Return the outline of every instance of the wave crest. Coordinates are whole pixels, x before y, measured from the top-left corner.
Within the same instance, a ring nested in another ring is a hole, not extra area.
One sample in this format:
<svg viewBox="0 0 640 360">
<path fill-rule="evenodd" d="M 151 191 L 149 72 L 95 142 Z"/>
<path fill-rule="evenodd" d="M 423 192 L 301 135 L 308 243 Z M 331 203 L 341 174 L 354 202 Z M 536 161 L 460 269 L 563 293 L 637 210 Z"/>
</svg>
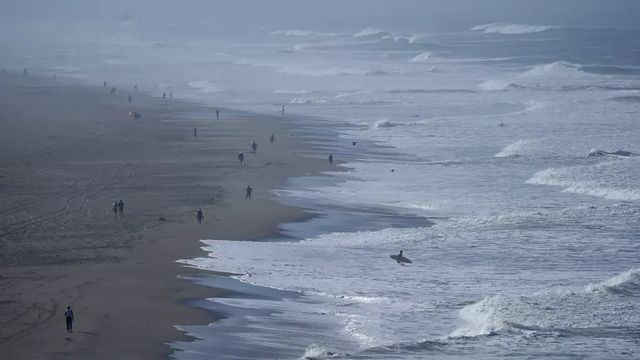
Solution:
<svg viewBox="0 0 640 360">
<path fill-rule="evenodd" d="M 551 25 L 533 25 L 521 24 L 503 23 L 498 22 L 492 23 L 479 25 L 472 28 L 471 27 L 471 31 L 477 31 L 486 34 L 494 33 L 508 35 L 512 35 L 534 33 L 542 32 L 550 30 L 555 30 L 560 29 L 560 27 Z"/>
<path fill-rule="evenodd" d="M 640 269 L 634 268 L 595 285 L 589 285 L 584 290 L 552 289 L 524 296 L 500 295 L 492 296 L 465 307 L 460 311 L 459 316 L 465 324 L 453 332 L 449 337 L 469 337 L 484 336 L 504 332 L 530 333 L 557 336 L 564 333 L 577 332 L 594 328 L 611 329 L 622 332 L 640 325 L 640 304 L 636 301 L 640 286 Z"/>
</svg>

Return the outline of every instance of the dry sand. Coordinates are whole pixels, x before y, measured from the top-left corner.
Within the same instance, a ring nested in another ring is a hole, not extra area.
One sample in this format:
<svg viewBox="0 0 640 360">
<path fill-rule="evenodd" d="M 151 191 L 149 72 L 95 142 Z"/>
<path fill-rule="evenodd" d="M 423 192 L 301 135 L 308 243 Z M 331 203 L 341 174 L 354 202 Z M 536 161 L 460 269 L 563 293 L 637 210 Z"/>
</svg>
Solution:
<svg viewBox="0 0 640 360">
<path fill-rule="evenodd" d="M 215 109 L 173 100 L 163 100 L 128 91 L 109 95 L 108 90 L 12 75 L 0 80 L 0 352 L 2 359 L 139 359 L 166 358 L 170 349 L 164 343 L 183 337 L 172 325 L 210 323 L 216 315 L 186 305 L 187 300 L 215 296 L 216 290 L 191 284 L 176 277 L 193 271 L 175 264 L 174 260 L 201 255 L 199 239 L 256 239 L 276 233 L 278 223 L 305 218 L 303 211 L 274 202 L 271 190 L 284 184 L 285 177 L 316 173 L 327 165 L 323 161 L 299 157 L 304 146 L 287 131 L 287 124 L 278 118 L 222 111 L 221 120 L 215 120 Z M 66 334 L 63 312 L 71 304 L 76 318 L 73 334 Z M 110 208 L 114 199 L 125 200 L 124 218 L 115 218 Z M 201 226 L 196 223 L 195 213 L 200 206 L 206 218 Z M 244 190 L 249 183 L 254 189 L 252 200 L 244 200 Z M 239 167 L 237 152 L 244 151 L 248 166 Z M 137 111 L 143 115 L 139 122 L 127 118 L 128 111 Z M 259 145 L 257 154 L 250 154 L 250 144 L 255 140 Z M 275 134 L 275 145 L 268 144 L 271 133 Z M 133 94 L 133 104 L 127 104 L 127 94 Z M 198 127 L 198 138 L 193 138 L 193 128 Z"/>
</svg>

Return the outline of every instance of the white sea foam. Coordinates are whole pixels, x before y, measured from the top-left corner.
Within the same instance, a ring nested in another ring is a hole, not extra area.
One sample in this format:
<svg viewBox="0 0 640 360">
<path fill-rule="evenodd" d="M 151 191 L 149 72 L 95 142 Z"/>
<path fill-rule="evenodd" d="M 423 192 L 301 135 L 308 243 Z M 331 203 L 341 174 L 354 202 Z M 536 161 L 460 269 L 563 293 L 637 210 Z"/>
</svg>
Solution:
<svg viewBox="0 0 640 360">
<path fill-rule="evenodd" d="M 593 74 L 589 74 L 584 72 L 581 65 L 562 61 L 536 65 L 529 69 L 513 77 L 504 79 L 494 79 L 486 80 L 478 86 L 482 89 L 490 91 L 503 90 L 518 88 L 538 88 L 561 89 L 570 89 L 581 88 L 600 85 L 602 81 L 607 79 Z M 613 78 L 608 80 L 614 81 Z"/>
<path fill-rule="evenodd" d="M 431 55 L 432 54 L 428 52 L 424 52 L 420 54 L 419 54 L 414 57 L 413 56 L 412 62 L 421 63 L 427 62 L 429 58 Z"/>
<path fill-rule="evenodd" d="M 516 34 L 524 34 L 541 32 L 550 30 L 554 30 L 559 29 L 559 27 L 550 25 L 533 25 L 519 24 L 501 23 L 492 23 L 480 25 L 473 27 L 470 31 L 480 31 L 485 34 L 494 33 L 511 35 Z"/>
</svg>

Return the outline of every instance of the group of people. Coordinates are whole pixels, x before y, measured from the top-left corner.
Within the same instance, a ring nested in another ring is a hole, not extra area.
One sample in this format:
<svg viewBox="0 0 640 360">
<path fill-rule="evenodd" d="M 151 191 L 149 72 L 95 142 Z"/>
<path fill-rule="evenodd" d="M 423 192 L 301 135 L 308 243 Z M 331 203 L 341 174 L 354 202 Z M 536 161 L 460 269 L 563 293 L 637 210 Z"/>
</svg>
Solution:
<svg viewBox="0 0 640 360">
<path fill-rule="evenodd" d="M 124 205 L 124 203 L 122 199 L 121 199 L 118 201 L 114 200 L 112 207 L 112 211 L 113 211 L 115 217 L 123 217 Z"/>
</svg>

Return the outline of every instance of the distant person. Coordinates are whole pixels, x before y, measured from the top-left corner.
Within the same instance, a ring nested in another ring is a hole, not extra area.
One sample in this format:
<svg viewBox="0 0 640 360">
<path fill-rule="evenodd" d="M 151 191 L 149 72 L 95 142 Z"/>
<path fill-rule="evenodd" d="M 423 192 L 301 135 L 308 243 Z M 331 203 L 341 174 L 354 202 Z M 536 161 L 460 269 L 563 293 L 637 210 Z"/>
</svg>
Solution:
<svg viewBox="0 0 640 360">
<path fill-rule="evenodd" d="M 352 141 L 352 145 L 355 146 L 356 146 L 357 142 L 358 141 Z"/>
<path fill-rule="evenodd" d="M 270 139 L 271 140 L 269 140 L 271 144 L 273 144 L 275 139 L 273 134 L 271 134 Z"/>
<path fill-rule="evenodd" d="M 328 159 L 330 166 L 333 162 L 333 156 L 331 153 L 328 158 Z"/>
<path fill-rule="evenodd" d="M 7 75 L 6 71 L 7 70 L 3 68 L 2 71 L 2 75 L 5 76 Z"/>
<path fill-rule="evenodd" d="M 74 320 L 74 316 L 73 311 L 72 311 L 70 306 L 67 306 L 67 307 L 64 314 L 65 315 L 66 327 L 67 332 L 71 334 L 72 330 Z"/>
<path fill-rule="evenodd" d="M 53 74 L 53 80 L 55 83 L 57 78 L 56 74 Z"/>
<path fill-rule="evenodd" d="M 164 91 L 162 94 L 162 98 L 165 99 L 166 99 L 166 94 Z"/>
<path fill-rule="evenodd" d="M 196 215 L 198 224 L 202 224 L 201 223 L 204 218 L 203 213 L 201 209 L 202 208 L 199 208 Z"/>
<path fill-rule="evenodd" d="M 112 207 L 112 210 L 114 214 L 114 218 L 115 216 L 117 219 L 118 213 L 118 205 L 117 200 L 114 200 Z"/>
<path fill-rule="evenodd" d="M 134 91 L 137 92 L 138 90 L 138 86 L 136 83 L 134 86 Z"/>
<path fill-rule="evenodd" d="M 103 81 L 103 87 L 106 88 L 107 86 L 107 81 L 105 81 L 107 80 Z"/>
<path fill-rule="evenodd" d="M 113 95 L 116 93 L 116 88 L 114 87 L 113 86 L 110 90 L 110 94 Z"/>
<path fill-rule="evenodd" d="M 29 76 L 27 75 L 29 74 L 26 68 L 24 68 L 23 71 L 23 77 Z"/>
<path fill-rule="evenodd" d="M 244 155 L 241 151 L 238 155 L 238 159 L 242 167 L 243 166 L 246 164 L 244 163 L 245 159 Z"/>
<path fill-rule="evenodd" d="M 401 250 L 400 249 L 398 257 L 401 258 L 403 257 L 403 251 Z"/>
<path fill-rule="evenodd" d="M 252 192 L 253 190 L 249 184 L 246 189 L 246 194 L 245 199 L 251 199 Z"/>
<path fill-rule="evenodd" d="M 129 93 L 128 98 L 128 103 L 132 103 L 132 97 Z"/>
<path fill-rule="evenodd" d="M 197 129 L 198 128 L 194 127 L 194 138 L 198 137 L 197 136 Z"/>
<path fill-rule="evenodd" d="M 216 119 L 219 119 L 220 115 L 220 110 L 218 109 L 220 108 L 216 109 Z"/>
<path fill-rule="evenodd" d="M 504 127 L 504 123 L 502 122 L 500 122 L 499 126 L 502 127 Z"/>
<path fill-rule="evenodd" d="M 120 217 L 123 217 L 124 203 L 122 199 L 120 199 L 117 205 L 118 205 L 118 212 Z"/>
<path fill-rule="evenodd" d="M 255 141 L 253 141 L 252 146 L 251 145 L 253 153 L 256 153 L 257 151 L 257 147 L 258 147 Z"/>
<path fill-rule="evenodd" d="M 285 116 L 286 106 L 286 105 L 282 105 L 280 112 L 281 112 L 282 116 L 283 120 Z"/>
<path fill-rule="evenodd" d="M 169 98 L 172 99 L 173 99 L 173 95 L 171 91 L 169 94 Z"/>
</svg>

